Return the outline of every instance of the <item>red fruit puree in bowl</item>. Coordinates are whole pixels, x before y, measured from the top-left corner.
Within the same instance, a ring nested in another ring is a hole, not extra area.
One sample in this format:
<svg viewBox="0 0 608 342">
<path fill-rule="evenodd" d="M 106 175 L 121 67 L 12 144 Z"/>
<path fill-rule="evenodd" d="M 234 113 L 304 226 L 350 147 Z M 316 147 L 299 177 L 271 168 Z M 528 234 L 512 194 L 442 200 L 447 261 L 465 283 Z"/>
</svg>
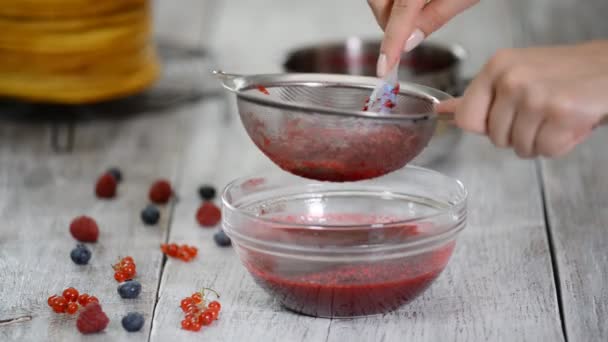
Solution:
<svg viewBox="0 0 608 342">
<path fill-rule="evenodd" d="M 277 257 L 245 249 L 245 264 L 257 283 L 281 302 L 287 308 L 303 314 L 321 317 L 349 317 L 370 315 L 392 311 L 412 300 L 428 288 L 444 269 L 452 253 L 455 241 L 451 241 L 430 251 L 411 256 L 385 260 L 379 260 L 349 264 L 343 263 L 325 263 Z M 404 225 L 401 236 L 405 234 L 417 235 L 421 233 L 411 225 Z"/>
</svg>

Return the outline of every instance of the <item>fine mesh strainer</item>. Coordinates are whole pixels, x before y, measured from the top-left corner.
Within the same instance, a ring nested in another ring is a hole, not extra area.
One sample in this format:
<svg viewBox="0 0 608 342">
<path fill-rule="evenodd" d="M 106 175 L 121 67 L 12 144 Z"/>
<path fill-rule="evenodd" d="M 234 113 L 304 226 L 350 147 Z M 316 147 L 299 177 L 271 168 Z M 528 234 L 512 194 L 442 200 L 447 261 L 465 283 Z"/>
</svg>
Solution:
<svg viewBox="0 0 608 342">
<path fill-rule="evenodd" d="M 339 182 L 362 180 L 380 176 L 401 168 L 420 153 L 428 143 L 434 131 L 437 119 L 445 117 L 436 115 L 432 110 L 435 103 L 450 98 L 449 94 L 427 87 L 409 83 L 400 83 L 400 87 L 392 113 L 376 113 L 363 111 L 362 107 L 379 80 L 371 77 L 330 74 L 276 74 L 243 76 L 214 71 L 215 75 L 221 80 L 224 87 L 236 94 L 239 114 L 247 133 L 259 149 L 277 165 L 288 172 L 311 179 Z"/>
</svg>

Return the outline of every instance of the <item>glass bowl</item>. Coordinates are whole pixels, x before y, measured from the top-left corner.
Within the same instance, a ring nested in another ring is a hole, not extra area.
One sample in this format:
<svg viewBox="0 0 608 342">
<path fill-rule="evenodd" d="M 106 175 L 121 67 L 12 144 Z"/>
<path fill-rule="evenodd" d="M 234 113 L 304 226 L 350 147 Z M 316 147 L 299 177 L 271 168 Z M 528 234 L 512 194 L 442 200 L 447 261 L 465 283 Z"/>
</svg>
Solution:
<svg viewBox="0 0 608 342">
<path fill-rule="evenodd" d="M 228 185 L 223 192 L 223 228 L 230 238 L 242 262 L 258 284 L 290 310 L 311 316 L 332 318 L 364 316 L 388 312 L 394 310 L 418 296 L 436 279 L 446 266 L 452 254 L 457 235 L 465 227 L 467 192 L 459 181 L 434 171 L 408 165 L 402 170 L 374 179 L 351 183 L 333 183 L 312 181 L 286 173 L 281 173 L 258 177 L 237 179 Z"/>
</svg>

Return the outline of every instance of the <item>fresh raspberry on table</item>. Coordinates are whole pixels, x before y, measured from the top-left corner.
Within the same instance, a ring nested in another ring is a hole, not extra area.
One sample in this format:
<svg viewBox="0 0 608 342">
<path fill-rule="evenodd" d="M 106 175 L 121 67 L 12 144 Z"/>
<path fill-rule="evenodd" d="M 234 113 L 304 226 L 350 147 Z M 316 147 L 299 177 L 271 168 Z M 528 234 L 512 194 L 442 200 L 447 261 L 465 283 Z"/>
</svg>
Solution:
<svg viewBox="0 0 608 342">
<path fill-rule="evenodd" d="M 164 204 L 168 202 L 172 195 L 173 191 L 170 183 L 166 180 L 162 179 L 155 182 L 151 187 L 149 191 L 149 199 L 153 202 L 157 204 Z"/>
<path fill-rule="evenodd" d="M 102 198 L 111 198 L 115 197 L 116 193 L 117 183 L 117 179 L 110 173 L 104 173 L 97 181 L 96 185 L 95 190 L 97 197 Z"/>
<path fill-rule="evenodd" d="M 71 222 L 70 227 L 70 232 L 75 239 L 81 242 L 97 242 L 99 235 L 99 229 L 97 224 L 94 219 L 87 216 L 81 216 L 76 218 Z"/>
<path fill-rule="evenodd" d="M 107 327 L 109 323 L 109 319 L 105 313 L 102 310 L 101 306 L 97 303 L 91 303 L 86 306 L 80 314 L 76 322 L 77 328 L 81 333 L 86 334 L 94 333 L 102 331 Z"/>
<path fill-rule="evenodd" d="M 204 227 L 212 227 L 216 225 L 220 222 L 221 218 L 221 212 L 219 208 L 212 202 L 206 201 L 198 209 L 196 214 L 196 218 L 199 224 Z"/>
</svg>

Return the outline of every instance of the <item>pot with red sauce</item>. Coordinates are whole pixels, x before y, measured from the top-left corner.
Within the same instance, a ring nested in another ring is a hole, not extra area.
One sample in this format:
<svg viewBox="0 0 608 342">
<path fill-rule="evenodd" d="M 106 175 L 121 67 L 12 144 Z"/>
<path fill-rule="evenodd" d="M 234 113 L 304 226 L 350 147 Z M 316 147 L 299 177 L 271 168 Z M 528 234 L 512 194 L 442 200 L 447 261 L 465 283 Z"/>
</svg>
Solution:
<svg viewBox="0 0 608 342">
<path fill-rule="evenodd" d="M 427 289 L 437 279 L 448 264 L 456 243 L 457 234 L 465 227 L 467 194 L 463 185 L 457 180 L 427 169 L 408 166 L 400 170 L 379 178 L 352 183 L 316 182 L 285 173 L 276 173 L 259 177 L 237 179 L 227 186 L 223 194 L 223 228 L 230 237 L 243 264 L 258 285 L 292 311 L 316 317 L 356 317 L 390 312 L 413 300 Z"/>
</svg>

